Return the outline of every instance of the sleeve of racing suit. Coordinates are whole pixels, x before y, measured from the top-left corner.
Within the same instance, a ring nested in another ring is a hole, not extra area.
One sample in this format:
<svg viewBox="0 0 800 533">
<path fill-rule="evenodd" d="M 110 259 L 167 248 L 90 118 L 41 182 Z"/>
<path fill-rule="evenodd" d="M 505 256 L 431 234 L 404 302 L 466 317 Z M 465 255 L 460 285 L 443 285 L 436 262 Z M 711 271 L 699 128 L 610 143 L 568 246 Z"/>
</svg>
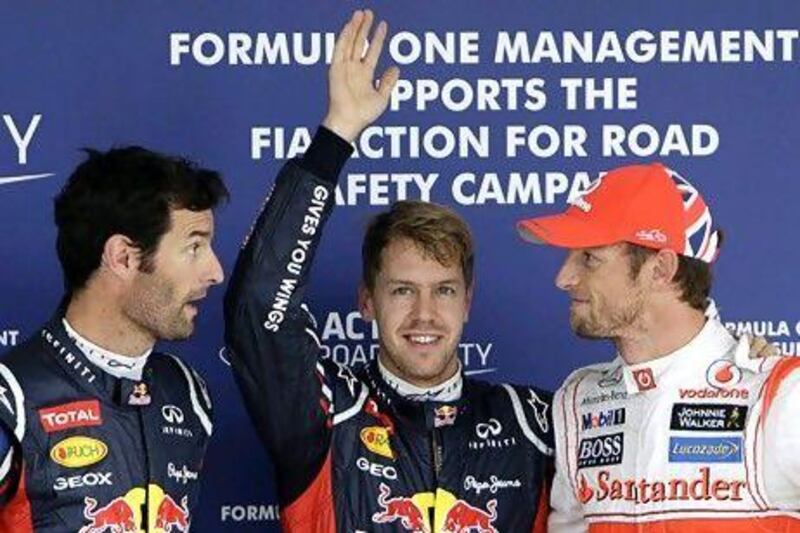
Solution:
<svg viewBox="0 0 800 533">
<path fill-rule="evenodd" d="M 3 424 L 0 424 L 0 459 L 0 484 L 0 506 L 6 503 L 13 495 L 13 489 L 16 485 L 16 475 L 20 470 L 14 467 L 17 457 L 14 453 L 12 442 L 13 437 Z M 7 462 L 8 467 L 5 466 Z"/>
<path fill-rule="evenodd" d="M 553 421 L 556 451 L 556 469 L 551 492 L 550 506 L 551 508 L 548 520 L 548 533 L 578 533 L 588 531 L 588 527 L 583 517 L 582 506 L 578 500 L 569 474 L 568 456 L 570 431 L 566 423 L 566 394 L 565 394 L 568 384 L 557 391 L 553 399 Z"/>
<path fill-rule="evenodd" d="M 334 187 L 340 171 L 352 151 L 350 144 L 321 126 L 302 160 L 289 161 L 280 171 L 273 188 L 239 254 L 225 297 L 225 338 L 235 376 L 251 418 L 275 465 L 281 501 L 284 505 L 294 500 L 314 479 L 326 459 L 331 435 L 324 393 L 323 372 L 318 363 L 320 345 L 313 319 L 303 303 L 309 273 L 324 224 L 335 202 Z"/>
<path fill-rule="evenodd" d="M 796 511 L 800 510 L 800 454 L 796 453 L 800 446 L 800 382 L 800 359 L 793 357 L 785 357 L 774 368 L 765 390 L 762 417 L 764 424 L 763 464 L 764 468 L 763 477 L 769 504 L 779 509 Z"/>
<path fill-rule="evenodd" d="M 22 469 L 22 456 L 20 446 L 25 434 L 24 395 L 17 380 L 11 370 L 4 364 L 0 363 L 0 507 L 4 506 L 16 495 Z M 2 523 L 2 516 L 0 516 L 0 530 Z"/>
</svg>

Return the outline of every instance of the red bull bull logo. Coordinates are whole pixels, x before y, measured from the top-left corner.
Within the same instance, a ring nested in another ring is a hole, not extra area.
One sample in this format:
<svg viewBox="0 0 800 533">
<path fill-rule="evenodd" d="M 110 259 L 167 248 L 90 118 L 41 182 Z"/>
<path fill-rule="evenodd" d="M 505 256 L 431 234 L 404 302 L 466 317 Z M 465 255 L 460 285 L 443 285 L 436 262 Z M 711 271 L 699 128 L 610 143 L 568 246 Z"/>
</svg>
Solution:
<svg viewBox="0 0 800 533">
<path fill-rule="evenodd" d="M 179 507 L 176 503 L 169 495 L 165 495 L 157 510 L 155 526 L 157 530 L 162 529 L 165 533 L 180 532 L 184 532 L 188 531 L 189 525 L 189 513 L 186 495 L 181 500 L 181 504 Z"/>
<path fill-rule="evenodd" d="M 135 519 L 134 509 L 130 505 L 123 497 L 115 498 L 108 503 L 104 507 L 97 508 L 98 502 L 94 499 L 90 497 L 85 497 L 84 517 L 89 520 L 89 524 L 80 529 L 78 533 L 138 533 L 139 528 Z"/>
<path fill-rule="evenodd" d="M 415 494 L 410 497 L 398 496 L 392 497 L 390 488 L 382 482 L 379 487 L 380 493 L 377 500 L 381 510 L 373 514 L 372 519 L 374 523 L 392 523 L 414 533 L 430 533 L 434 531 L 444 533 L 499 533 L 493 524 L 497 518 L 497 499 L 487 501 L 486 510 L 456 498 L 452 493 L 439 488 L 436 494 L 429 492 Z M 430 511 L 433 511 L 433 529 L 429 516 Z"/>
<path fill-rule="evenodd" d="M 378 503 L 383 510 L 374 514 L 372 518 L 373 522 L 378 523 L 389 523 L 399 521 L 402 526 L 408 531 L 416 533 L 429 533 L 430 529 L 427 525 L 423 512 L 411 498 L 405 497 L 398 497 L 390 498 L 391 492 L 388 486 L 381 483 L 379 489 Z"/>
<path fill-rule="evenodd" d="M 89 497 L 85 498 L 84 518 L 89 522 L 80 529 L 78 533 L 142 533 L 146 532 L 161 533 L 185 533 L 189 531 L 190 519 L 187 496 L 183 496 L 180 501 L 180 505 L 158 485 L 150 484 L 149 490 L 139 487 L 130 490 L 124 496 L 116 497 L 100 508 L 96 499 Z M 146 519 L 141 515 L 146 499 L 148 512 Z"/>
<path fill-rule="evenodd" d="M 492 526 L 497 517 L 496 508 L 497 502 L 495 498 L 487 502 L 487 512 L 460 500 L 449 510 L 445 518 L 443 533 L 498 533 L 497 529 Z"/>
</svg>

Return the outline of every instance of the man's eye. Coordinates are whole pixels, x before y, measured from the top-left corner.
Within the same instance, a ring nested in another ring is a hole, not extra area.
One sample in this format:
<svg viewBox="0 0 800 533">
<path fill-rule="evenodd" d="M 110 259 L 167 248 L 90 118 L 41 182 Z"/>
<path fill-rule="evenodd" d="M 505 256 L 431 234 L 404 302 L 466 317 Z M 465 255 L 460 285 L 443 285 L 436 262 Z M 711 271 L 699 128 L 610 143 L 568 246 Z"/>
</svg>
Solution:
<svg viewBox="0 0 800 533">
<path fill-rule="evenodd" d="M 584 264 L 589 265 L 593 265 L 597 263 L 598 259 L 597 257 L 589 252 L 583 252 L 583 260 Z"/>
<path fill-rule="evenodd" d="M 454 287 L 450 286 L 440 286 L 438 289 L 439 294 L 449 296 L 451 296 L 456 294 L 456 290 Z"/>
<path fill-rule="evenodd" d="M 392 294 L 402 296 L 411 294 L 411 288 L 409 287 L 396 287 L 396 288 L 392 290 Z"/>
<path fill-rule="evenodd" d="M 199 252 L 201 248 L 201 244 L 196 242 L 197 243 L 192 243 L 189 247 L 189 252 L 194 255 L 195 255 Z"/>
</svg>

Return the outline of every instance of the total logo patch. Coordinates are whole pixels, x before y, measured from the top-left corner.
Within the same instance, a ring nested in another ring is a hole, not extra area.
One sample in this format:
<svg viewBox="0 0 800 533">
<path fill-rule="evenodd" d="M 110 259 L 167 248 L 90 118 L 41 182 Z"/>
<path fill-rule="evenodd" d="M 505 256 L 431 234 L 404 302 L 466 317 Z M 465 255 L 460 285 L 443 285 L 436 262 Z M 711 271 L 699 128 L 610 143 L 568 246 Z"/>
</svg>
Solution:
<svg viewBox="0 0 800 533">
<path fill-rule="evenodd" d="M 391 459 L 395 458 L 394 454 L 390 446 L 389 433 L 387 428 L 379 426 L 369 426 L 361 430 L 360 435 L 361 440 L 368 450 L 381 456 Z"/>
<path fill-rule="evenodd" d="M 670 427 L 673 430 L 698 431 L 739 431 L 744 430 L 748 407 L 744 405 L 718 404 L 697 404 L 677 403 L 673 405 Z"/>
<path fill-rule="evenodd" d="M 743 459 L 743 437 L 671 437 L 669 444 L 669 462 L 704 463 L 741 463 Z"/>
<path fill-rule="evenodd" d="M 577 464 L 579 469 L 583 468 L 621 464 L 624 450 L 624 433 L 617 433 L 590 438 L 585 438 L 581 440 L 578 452 L 578 459 Z"/>
<path fill-rule="evenodd" d="M 53 461 L 62 466 L 70 468 L 79 468 L 95 464 L 103 460 L 108 455 L 108 448 L 106 444 L 100 440 L 82 436 L 74 436 L 65 439 L 56 444 L 50 451 L 50 456 Z"/>
<path fill-rule="evenodd" d="M 80 427 L 88 427 L 101 425 L 103 422 L 100 405 L 98 400 L 88 400 L 84 401 L 78 401 L 38 410 L 41 423 L 46 433 L 50 433 Z"/>
<path fill-rule="evenodd" d="M 625 423 L 625 408 L 616 408 L 603 411 L 586 413 L 582 415 L 582 429 L 586 430 L 622 425 Z"/>
</svg>

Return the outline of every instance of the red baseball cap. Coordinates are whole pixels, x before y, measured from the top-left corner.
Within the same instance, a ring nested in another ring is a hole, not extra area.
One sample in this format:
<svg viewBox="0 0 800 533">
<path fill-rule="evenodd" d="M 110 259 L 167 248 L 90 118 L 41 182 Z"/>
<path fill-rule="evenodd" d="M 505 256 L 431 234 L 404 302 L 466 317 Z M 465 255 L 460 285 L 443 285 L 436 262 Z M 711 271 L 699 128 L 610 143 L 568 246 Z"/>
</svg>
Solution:
<svg viewBox="0 0 800 533">
<path fill-rule="evenodd" d="M 564 213 L 522 220 L 517 225 L 522 238 L 530 242 L 568 248 L 583 248 L 609 245 L 620 242 L 627 242 L 654 249 L 670 249 L 679 254 L 712 263 L 719 253 L 719 233 L 713 229 L 711 213 L 698 190 L 676 172 L 658 162 L 647 165 L 636 165 L 617 168 L 594 181 L 585 191 L 569 201 L 570 206 Z"/>
</svg>

